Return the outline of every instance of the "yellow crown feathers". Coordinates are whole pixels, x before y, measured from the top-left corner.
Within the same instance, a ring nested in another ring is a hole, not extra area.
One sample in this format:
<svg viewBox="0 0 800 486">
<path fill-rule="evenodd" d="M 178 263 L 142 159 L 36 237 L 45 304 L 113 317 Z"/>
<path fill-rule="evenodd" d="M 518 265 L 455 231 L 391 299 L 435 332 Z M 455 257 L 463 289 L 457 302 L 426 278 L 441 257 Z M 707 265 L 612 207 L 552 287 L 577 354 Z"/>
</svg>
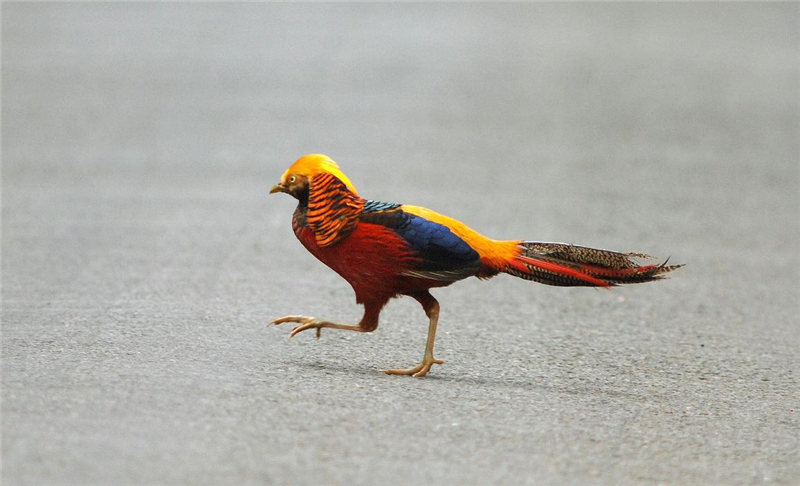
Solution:
<svg viewBox="0 0 800 486">
<path fill-rule="evenodd" d="M 297 160 L 284 174 L 282 179 L 286 178 L 288 174 L 292 173 L 304 175 L 310 179 L 315 175 L 322 173 L 329 173 L 344 183 L 351 192 L 357 195 L 356 190 L 346 175 L 342 172 L 337 163 L 327 156 L 322 154 L 308 154 Z"/>
</svg>

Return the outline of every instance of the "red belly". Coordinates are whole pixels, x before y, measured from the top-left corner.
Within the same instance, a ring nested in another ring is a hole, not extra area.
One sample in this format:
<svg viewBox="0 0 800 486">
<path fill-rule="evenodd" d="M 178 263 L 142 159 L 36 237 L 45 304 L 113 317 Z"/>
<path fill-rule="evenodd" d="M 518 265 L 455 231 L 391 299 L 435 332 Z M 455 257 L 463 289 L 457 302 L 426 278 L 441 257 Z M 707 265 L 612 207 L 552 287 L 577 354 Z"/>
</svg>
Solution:
<svg viewBox="0 0 800 486">
<path fill-rule="evenodd" d="M 296 236 L 311 253 L 350 283 L 354 290 L 358 302 L 383 302 L 397 295 L 443 285 L 447 283 L 402 276 L 403 272 L 414 268 L 420 261 L 402 238 L 386 227 L 379 225 L 359 223 L 353 232 L 338 243 L 324 247 L 319 247 L 316 242 L 314 233 L 306 227 L 302 227 L 293 222 Z"/>
</svg>

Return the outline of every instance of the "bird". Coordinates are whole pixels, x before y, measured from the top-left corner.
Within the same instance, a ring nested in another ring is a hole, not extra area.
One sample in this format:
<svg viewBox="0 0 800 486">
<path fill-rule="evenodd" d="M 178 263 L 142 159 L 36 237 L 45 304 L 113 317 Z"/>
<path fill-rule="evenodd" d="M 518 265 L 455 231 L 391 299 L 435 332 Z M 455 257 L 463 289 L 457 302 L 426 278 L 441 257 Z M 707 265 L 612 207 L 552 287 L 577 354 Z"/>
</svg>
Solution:
<svg viewBox="0 0 800 486">
<path fill-rule="evenodd" d="M 394 297 L 408 296 L 419 302 L 429 320 L 428 331 L 422 362 L 415 367 L 380 370 L 390 375 L 426 376 L 434 364 L 442 365 L 444 361 L 434 357 L 434 345 L 441 306 L 429 291 L 434 288 L 445 287 L 469 277 L 485 280 L 502 273 L 552 286 L 609 288 L 618 285 L 656 281 L 683 265 L 668 265 L 669 258 L 662 263 L 641 265 L 635 260 L 655 258 L 642 253 L 623 253 L 570 244 L 519 240 L 496 240 L 486 237 L 457 220 L 423 207 L 362 198 L 334 160 L 324 154 L 307 154 L 293 163 L 270 190 L 270 194 L 283 193 L 293 196 L 298 202 L 292 218 L 292 227 L 297 238 L 310 253 L 345 279 L 354 289 L 357 304 L 364 305 L 364 315 L 357 324 L 342 324 L 303 315 L 288 315 L 274 320 L 269 324 L 297 323 L 289 337 L 314 329 L 319 340 L 322 329 L 337 329 L 358 332 L 372 332 L 377 329 L 381 310 Z"/>
</svg>

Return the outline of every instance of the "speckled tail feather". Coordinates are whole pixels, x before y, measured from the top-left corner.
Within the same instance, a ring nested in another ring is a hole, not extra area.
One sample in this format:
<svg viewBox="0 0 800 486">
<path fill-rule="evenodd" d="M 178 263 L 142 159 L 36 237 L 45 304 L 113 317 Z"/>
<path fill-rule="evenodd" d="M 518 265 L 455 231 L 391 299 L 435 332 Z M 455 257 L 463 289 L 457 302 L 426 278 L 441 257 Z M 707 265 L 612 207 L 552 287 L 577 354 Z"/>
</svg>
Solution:
<svg viewBox="0 0 800 486">
<path fill-rule="evenodd" d="M 663 275 L 684 265 L 667 265 L 669 259 L 660 264 L 639 265 L 634 259 L 653 259 L 654 257 L 640 253 L 624 253 L 561 243 L 531 242 L 526 241 L 519 244 L 520 254 L 509 262 L 504 272 L 521 278 L 555 286 L 577 286 L 608 287 L 623 284 L 643 283 L 664 278 Z"/>
</svg>

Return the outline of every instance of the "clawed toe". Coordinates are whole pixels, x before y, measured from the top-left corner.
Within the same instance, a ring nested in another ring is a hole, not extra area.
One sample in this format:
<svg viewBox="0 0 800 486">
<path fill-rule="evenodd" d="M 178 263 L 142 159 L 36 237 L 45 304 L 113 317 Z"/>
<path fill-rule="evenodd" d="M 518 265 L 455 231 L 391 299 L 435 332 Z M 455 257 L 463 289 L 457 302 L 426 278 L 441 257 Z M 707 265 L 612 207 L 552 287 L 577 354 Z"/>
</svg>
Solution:
<svg viewBox="0 0 800 486">
<path fill-rule="evenodd" d="M 317 318 L 307 316 L 295 315 L 289 315 L 277 319 L 271 322 L 270 325 L 279 325 L 288 322 L 300 323 L 301 325 L 294 328 L 289 335 L 289 340 L 299 333 L 309 329 L 316 329 L 316 337 L 318 340 L 321 336 L 321 331 L 322 327 L 325 327 L 325 322 Z"/>
<path fill-rule="evenodd" d="M 392 375 L 409 375 L 416 378 L 424 377 L 430 370 L 433 364 L 444 364 L 443 360 L 436 359 L 431 357 L 430 359 L 426 359 L 419 365 L 413 368 L 407 369 L 394 369 L 382 370 L 382 372 Z"/>
<path fill-rule="evenodd" d="M 279 325 L 288 322 L 307 323 L 311 321 L 315 320 L 315 318 L 306 316 L 298 315 L 289 315 L 273 320 L 269 325 Z"/>
<path fill-rule="evenodd" d="M 300 326 L 295 327 L 291 332 L 288 339 L 292 338 L 299 333 L 309 329 L 316 329 L 316 338 L 320 340 L 322 326 L 320 321 L 314 320 Z"/>
</svg>

